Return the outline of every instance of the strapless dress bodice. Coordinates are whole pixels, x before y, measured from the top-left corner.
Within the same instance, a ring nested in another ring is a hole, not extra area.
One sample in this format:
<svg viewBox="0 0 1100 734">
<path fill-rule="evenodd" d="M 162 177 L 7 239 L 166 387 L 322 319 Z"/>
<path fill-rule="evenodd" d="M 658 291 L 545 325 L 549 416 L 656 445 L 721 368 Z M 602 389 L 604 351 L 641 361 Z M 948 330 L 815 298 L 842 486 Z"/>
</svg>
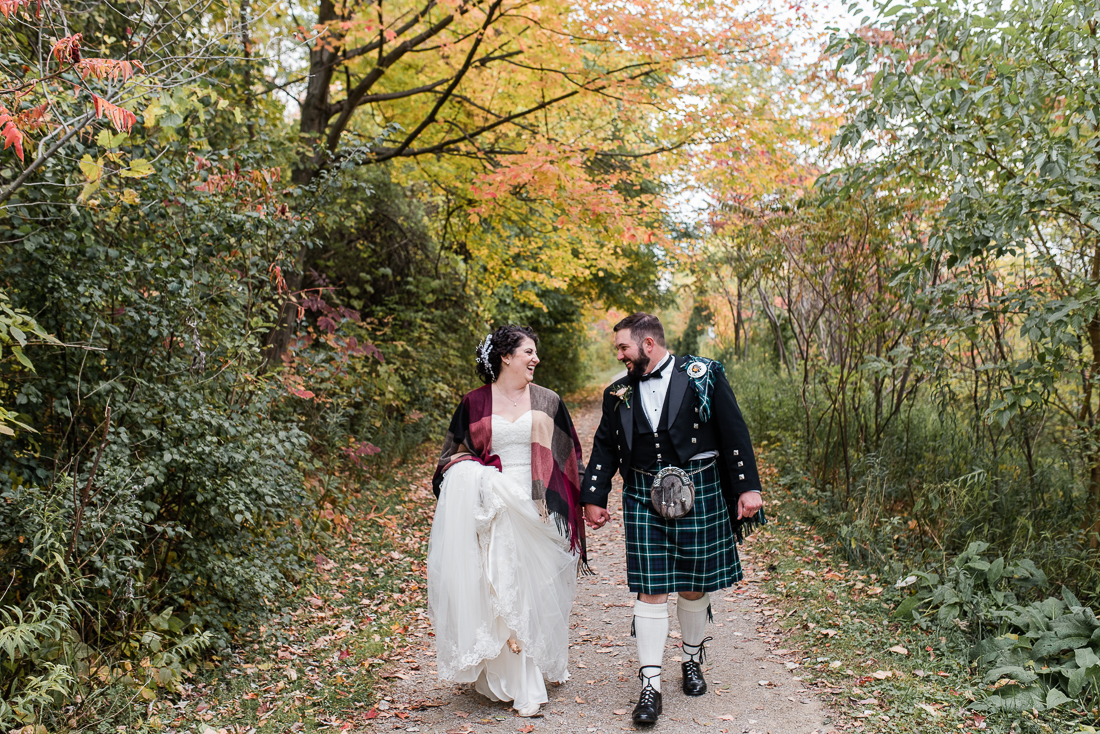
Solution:
<svg viewBox="0 0 1100 734">
<path fill-rule="evenodd" d="M 531 447 L 532 411 L 527 411 L 513 423 L 495 413 L 492 417 L 492 453 L 501 459 L 503 474 L 529 491 L 531 484 Z"/>
</svg>

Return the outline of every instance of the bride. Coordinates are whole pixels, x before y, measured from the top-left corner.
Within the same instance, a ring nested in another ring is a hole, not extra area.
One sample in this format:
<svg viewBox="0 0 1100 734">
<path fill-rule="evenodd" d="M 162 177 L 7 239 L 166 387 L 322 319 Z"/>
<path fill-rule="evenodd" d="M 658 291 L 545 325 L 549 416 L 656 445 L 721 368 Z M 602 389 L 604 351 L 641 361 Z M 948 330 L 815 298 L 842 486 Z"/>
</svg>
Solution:
<svg viewBox="0 0 1100 734">
<path fill-rule="evenodd" d="M 435 634 L 439 675 L 443 679 L 474 684 L 477 691 L 494 701 L 511 701 L 519 716 L 535 716 L 548 698 L 544 678 L 556 683 L 567 680 L 569 614 L 573 601 L 579 563 L 584 563 L 584 529 L 579 498 L 580 443 L 563 401 L 553 391 L 533 384 L 538 338 L 529 327 L 505 326 L 488 335 L 477 350 L 477 370 L 485 385 L 464 396 L 451 422 L 433 482 L 438 501 L 428 547 L 428 603 Z"/>
</svg>

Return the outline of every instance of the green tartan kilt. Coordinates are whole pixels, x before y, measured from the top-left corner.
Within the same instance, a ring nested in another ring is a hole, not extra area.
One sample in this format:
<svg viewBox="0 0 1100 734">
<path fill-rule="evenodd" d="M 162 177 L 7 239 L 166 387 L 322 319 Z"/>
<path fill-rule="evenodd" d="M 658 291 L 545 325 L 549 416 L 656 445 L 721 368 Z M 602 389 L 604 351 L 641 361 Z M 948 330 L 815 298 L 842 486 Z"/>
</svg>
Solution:
<svg viewBox="0 0 1100 734">
<path fill-rule="evenodd" d="M 692 476 L 696 491 L 695 503 L 691 511 L 682 518 L 667 521 L 652 509 L 649 498 L 652 477 L 633 470 L 624 485 L 623 505 L 627 555 L 627 580 L 632 593 L 657 594 L 686 591 L 707 592 L 729 587 L 744 578 L 725 502 L 722 496 L 717 465 L 712 466 Z M 684 469 L 690 473 L 714 460 L 691 461 Z"/>
</svg>

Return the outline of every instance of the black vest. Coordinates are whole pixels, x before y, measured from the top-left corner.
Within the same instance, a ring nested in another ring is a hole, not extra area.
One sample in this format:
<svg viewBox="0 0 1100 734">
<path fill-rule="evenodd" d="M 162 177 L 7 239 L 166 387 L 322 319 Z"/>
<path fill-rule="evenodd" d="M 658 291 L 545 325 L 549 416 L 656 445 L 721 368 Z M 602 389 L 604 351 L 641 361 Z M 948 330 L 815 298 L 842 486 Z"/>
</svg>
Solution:
<svg viewBox="0 0 1100 734">
<path fill-rule="evenodd" d="M 666 390 L 661 416 L 656 432 L 651 428 L 637 388 L 635 392 L 636 405 L 633 411 L 634 423 L 634 438 L 631 449 L 631 467 L 647 471 L 655 471 L 659 466 L 678 465 L 678 461 L 668 429 L 669 413 L 669 396 L 672 390 Z"/>
</svg>

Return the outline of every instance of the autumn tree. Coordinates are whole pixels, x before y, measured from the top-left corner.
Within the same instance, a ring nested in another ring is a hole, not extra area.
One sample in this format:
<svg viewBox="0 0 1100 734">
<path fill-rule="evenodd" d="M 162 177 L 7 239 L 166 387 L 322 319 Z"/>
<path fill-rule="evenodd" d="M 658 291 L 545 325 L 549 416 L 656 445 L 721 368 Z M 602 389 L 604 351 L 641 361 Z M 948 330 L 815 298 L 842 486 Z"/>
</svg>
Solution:
<svg viewBox="0 0 1100 734">
<path fill-rule="evenodd" d="M 626 6 L 607 4 L 533 3 L 521 0 L 337 3 L 324 1 L 288 14 L 303 21 L 295 30 L 308 50 L 308 67 L 294 65 L 295 56 L 279 46 L 283 67 L 267 88 L 298 92 L 300 154 L 291 180 L 305 186 L 319 172 L 363 145 L 371 149 L 366 164 L 444 156 L 470 162 L 442 173 L 474 191 L 474 223 L 492 220 L 484 214 L 499 211 L 502 192 L 511 200 L 559 198 L 571 200 L 539 232 L 573 228 L 571 238 L 552 238 L 532 259 L 548 258 L 541 267 L 521 267 L 516 282 L 559 275 L 558 282 L 568 281 L 575 271 L 591 272 L 594 259 L 602 259 L 607 272 L 620 270 L 623 261 L 580 231 L 590 218 L 613 223 L 604 240 L 619 241 L 648 237 L 644 218 L 654 215 L 654 200 L 624 196 L 624 187 L 637 186 L 636 162 L 737 127 L 753 104 L 725 105 L 708 92 L 711 76 L 738 75 L 755 65 L 773 65 L 782 47 L 776 37 L 781 25 L 767 13 L 727 0 L 693 8 L 650 1 Z M 289 304 L 270 340 L 273 357 L 285 349 L 296 309 Z M 272 28 L 257 22 L 248 37 L 258 39 Z M 292 289 L 300 285 L 301 266 L 288 282 Z"/>
</svg>

